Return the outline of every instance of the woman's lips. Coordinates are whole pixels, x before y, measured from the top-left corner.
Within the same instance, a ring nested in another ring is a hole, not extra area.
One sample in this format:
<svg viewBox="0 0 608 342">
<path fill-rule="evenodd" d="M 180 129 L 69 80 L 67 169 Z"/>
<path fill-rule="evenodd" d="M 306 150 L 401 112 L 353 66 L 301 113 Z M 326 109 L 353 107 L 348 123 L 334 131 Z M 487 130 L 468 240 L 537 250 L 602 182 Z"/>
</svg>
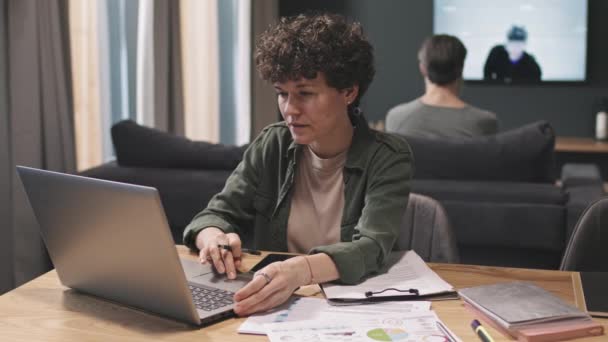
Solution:
<svg viewBox="0 0 608 342">
<path fill-rule="evenodd" d="M 302 129 L 308 126 L 309 125 L 299 124 L 289 124 L 290 128 L 297 130 Z"/>
</svg>

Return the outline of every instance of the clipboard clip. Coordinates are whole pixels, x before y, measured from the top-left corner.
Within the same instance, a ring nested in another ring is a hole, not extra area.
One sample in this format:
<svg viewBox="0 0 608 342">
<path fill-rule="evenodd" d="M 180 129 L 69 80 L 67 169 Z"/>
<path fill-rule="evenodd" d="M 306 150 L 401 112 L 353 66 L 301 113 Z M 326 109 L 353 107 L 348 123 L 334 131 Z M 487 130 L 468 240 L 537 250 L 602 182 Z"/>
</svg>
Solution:
<svg viewBox="0 0 608 342">
<path fill-rule="evenodd" d="M 374 297 L 374 295 L 377 295 L 383 293 L 387 291 L 396 291 L 402 293 L 407 293 L 409 294 L 402 295 L 398 295 L 403 297 L 414 298 L 419 296 L 419 290 L 417 289 L 412 288 L 404 290 L 399 289 L 395 288 L 387 288 L 380 291 L 369 291 L 365 292 L 365 297 L 368 298 Z"/>
</svg>

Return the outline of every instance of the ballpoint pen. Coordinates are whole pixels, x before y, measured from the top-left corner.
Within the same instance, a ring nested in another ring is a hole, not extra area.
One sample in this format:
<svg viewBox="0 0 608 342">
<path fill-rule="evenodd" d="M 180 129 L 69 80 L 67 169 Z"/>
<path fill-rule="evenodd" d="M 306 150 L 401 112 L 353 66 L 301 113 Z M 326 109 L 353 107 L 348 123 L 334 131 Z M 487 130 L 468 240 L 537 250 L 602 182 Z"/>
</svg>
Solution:
<svg viewBox="0 0 608 342">
<path fill-rule="evenodd" d="M 252 249 L 244 248 L 243 248 L 240 250 L 244 253 L 246 253 L 254 255 L 261 255 L 261 251 Z"/>
<path fill-rule="evenodd" d="M 471 322 L 471 326 L 475 332 L 483 342 L 494 342 L 494 341 L 487 331 L 484 329 L 480 322 L 476 319 L 475 319 Z"/>
<path fill-rule="evenodd" d="M 261 252 L 258 250 L 250 249 L 246 248 L 242 248 L 241 251 L 242 253 L 246 253 L 254 255 L 261 255 Z M 232 251 L 232 247 L 230 245 L 226 245 L 218 244 L 218 248 L 221 248 L 231 252 Z"/>
</svg>

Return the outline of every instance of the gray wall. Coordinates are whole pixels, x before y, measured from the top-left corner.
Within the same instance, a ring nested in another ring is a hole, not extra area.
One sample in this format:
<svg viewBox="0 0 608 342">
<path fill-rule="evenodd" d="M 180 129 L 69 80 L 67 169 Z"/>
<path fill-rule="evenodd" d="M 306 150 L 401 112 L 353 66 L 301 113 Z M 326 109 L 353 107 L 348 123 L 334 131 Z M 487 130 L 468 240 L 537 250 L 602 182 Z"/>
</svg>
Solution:
<svg viewBox="0 0 608 342">
<path fill-rule="evenodd" d="M 291 15 L 311 10 L 319 10 L 341 13 L 361 22 L 375 49 L 377 74 L 364 100 L 363 109 L 369 119 L 374 121 L 383 119 L 388 109 L 399 103 L 409 101 L 421 95 L 424 85 L 418 71 L 416 55 L 419 46 L 423 39 L 432 33 L 432 18 L 433 2 L 429 0 L 337 0 L 331 1 L 313 0 L 305 1 L 281 0 L 280 5 L 280 15 Z M 608 96 L 608 21 L 604 20 L 608 12 L 608 0 L 589 0 L 588 82 L 576 84 L 547 84 L 532 86 L 509 86 L 466 83 L 463 93 L 465 101 L 498 113 L 502 130 L 519 126 L 529 122 L 544 119 L 552 123 L 558 135 L 573 136 L 593 136 L 594 124 L 593 104 L 598 96 Z"/>
</svg>

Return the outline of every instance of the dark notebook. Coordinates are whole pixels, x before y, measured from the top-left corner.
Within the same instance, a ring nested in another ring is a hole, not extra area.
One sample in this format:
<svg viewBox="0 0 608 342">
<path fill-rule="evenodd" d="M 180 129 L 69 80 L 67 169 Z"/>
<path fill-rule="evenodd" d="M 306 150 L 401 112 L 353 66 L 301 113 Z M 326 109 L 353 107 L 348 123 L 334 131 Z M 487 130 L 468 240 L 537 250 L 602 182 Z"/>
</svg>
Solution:
<svg viewBox="0 0 608 342">
<path fill-rule="evenodd" d="M 591 319 L 588 314 L 565 302 L 551 293 L 529 282 L 506 282 L 462 289 L 459 292 L 462 298 L 471 305 L 491 318 L 504 328 L 510 330 L 541 323 L 576 319 L 587 320 Z"/>
<path fill-rule="evenodd" d="M 558 297 L 534 284 L 526 282 L 507 282 L 462 289 L 458 291 L 465 302 L 465 307 L 487 323 L 508 336 L 516 338 L 520 341 L 535 342 L 556 341 L 588 336 L 596 336 L 603 335 L 603 326 L 599 323 L 592 320 L 589 314 L 565 302 Z"/>
<path fill-rule="evenodd" d="M 577 301 L 579 301 L 578 296 L 581 296 L 581 302 L 584 302 L 586 309 L 592 316 L 603 317 L 608 317 L 608 272 L 580 272 L 580 276 L 582 293 L 577 293 Z"/>
</svg>

